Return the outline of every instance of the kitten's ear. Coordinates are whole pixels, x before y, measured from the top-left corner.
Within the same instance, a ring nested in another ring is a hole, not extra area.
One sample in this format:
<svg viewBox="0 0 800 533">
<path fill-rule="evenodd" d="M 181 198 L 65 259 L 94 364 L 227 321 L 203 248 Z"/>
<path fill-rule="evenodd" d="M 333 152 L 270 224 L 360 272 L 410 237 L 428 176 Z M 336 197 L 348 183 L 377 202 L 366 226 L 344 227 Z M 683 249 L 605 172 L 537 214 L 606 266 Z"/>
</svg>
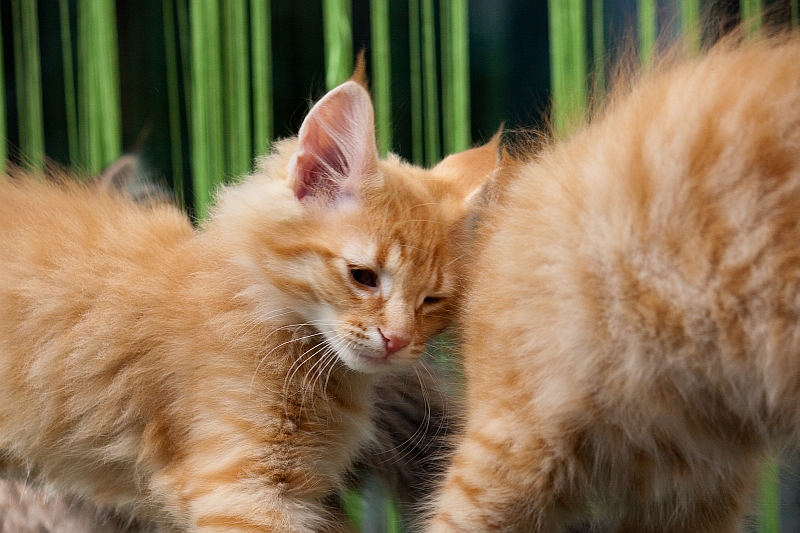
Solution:
<svg viewBox="0 0 800 533">
<path fill-rule="evenodd" d="M 103 189 L 108 191 L 127 192 L 129 184 L 136 174 L 140 172 L 140 163 L 139 156 L 135 154 L 125 154 L 110 164 L 96 179 L 96 183 Z"/>
<path fill-rule="evenodd" d="M 435 166 L 433 170 L 436 174 L 445 178 L 450 182 L 456 193 L 468 201 L 477 195 L 483 186 L 492 175 L 501 162 L 502 156 L 500 149 L 502 126 L 497 133 L 485 144 L 447 157 Z"/>
<path fill-rule="evenodd" d="M 296 197 L 301 200 L 316 199 L 329 203 L 340 197 L 353 195 L 359 182 L 377 175 L 378 159 L 375 137 L 372 102 L 366 88 L 357 82 L 350 80 L 335 88 L 315 104 L 302 124 L 298 136 L 298 148 L 289 165 L 288 170 Z"/>
</svg>

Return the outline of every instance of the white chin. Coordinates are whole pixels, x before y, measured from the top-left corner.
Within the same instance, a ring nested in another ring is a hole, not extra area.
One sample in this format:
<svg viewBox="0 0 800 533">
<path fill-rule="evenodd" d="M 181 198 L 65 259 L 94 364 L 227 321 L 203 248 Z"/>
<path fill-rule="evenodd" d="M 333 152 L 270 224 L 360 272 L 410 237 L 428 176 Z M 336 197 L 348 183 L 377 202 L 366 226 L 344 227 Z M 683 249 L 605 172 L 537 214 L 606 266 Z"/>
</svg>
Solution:
<svg viewBox="0 0 800 533">
<path fill-rule="evenodd" d="M 340 360 L 349 368 L 356 371 L 364 373 L 380 373 L 392 370 L 396 367 L 396 362 L 393 357 L 385 357 L 381 355 L 370 355 L 349 350 L 345 353 L 339 353 Z"/>
</svg>

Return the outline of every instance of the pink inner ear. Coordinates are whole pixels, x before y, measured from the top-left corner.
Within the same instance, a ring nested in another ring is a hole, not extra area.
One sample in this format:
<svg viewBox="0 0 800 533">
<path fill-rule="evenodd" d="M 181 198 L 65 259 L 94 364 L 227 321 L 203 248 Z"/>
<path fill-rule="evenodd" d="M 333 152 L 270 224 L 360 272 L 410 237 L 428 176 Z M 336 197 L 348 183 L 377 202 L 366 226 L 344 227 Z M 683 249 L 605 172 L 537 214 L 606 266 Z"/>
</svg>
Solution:
<svg viewBox="0 0 800 533">
<path fill-rule="evenodd" d="M 349 186 L 351 190 L 357 181 L 368 177 L 377 171 L 377 152 L 374 135 L 373 114 L 371 101 L 366 90 L 355 82 L 348 81 L 330 92 L 314 106 L 301 127 L 298 140 L 298 149 L 294 158 L 293 173 L 295 195 L 299 199 L 314 197 L 333 200 L 342 195 Z"/>
<path fill-rule="evenodd" d="M 348 174 L 347 162 L 343 154 L 339 151 L 332 152 L 324 157 L 320 157 L 314 152 L 303 151 L 297 153 L 295 170 L 296 174 L 294 187 L 296 197 L 301 200 L 307 196 L 322 196 L 329 199 L 337 197 L 341 191 L 341 183 Z"/>
</svg>

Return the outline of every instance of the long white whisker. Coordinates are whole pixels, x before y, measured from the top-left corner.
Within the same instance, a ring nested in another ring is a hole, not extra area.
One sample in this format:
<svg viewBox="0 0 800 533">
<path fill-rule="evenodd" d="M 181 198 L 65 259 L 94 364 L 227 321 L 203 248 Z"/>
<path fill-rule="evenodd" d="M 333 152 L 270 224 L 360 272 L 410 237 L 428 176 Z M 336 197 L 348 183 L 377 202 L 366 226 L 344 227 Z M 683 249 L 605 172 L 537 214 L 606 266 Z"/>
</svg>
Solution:
<svg viewBox="0 0 800 533">
<path fill-rule="evenodd" d="M 329 347 L 329 349 L 325 354 L 322 360 L 323 364 L 319 367 L 319 371 L 315 373 L 312 385 L 313 390 L 316 390 L 317 386 L 321 383 L 321 379 L 326 367 L 330 366 L 333 367 L 338 359 L 338 354 L 334 349 Z M 328 409 L 328 413 L 330 416 L 330 405 L 328 402 L 327 390 L 323 388 L 321 391 L 323 400 L 325 400 L 325 405 Z M 316 412 L 316 403 L 312 404 L 315 414 Z"/>
<path fill-rule="evenodd" d="M 314 389 L 316 380 L 315 373 L 319 369 L 320 373 L 327 364 L 327 361 L 332 353 L 335 357 L 336 353 L 329 342 L 324 348 L 323 355 L 313 364 L 304 377 L 303 384 L 305 385 L 305 380 L 311 378 L 310 389 Z M 338 341 L 341 336 L 340 334 L 332 339 L 333 342 Z"/>
<path fill-rule="evenodd" d="M 447 395 L 437 386 L 444 411 L 442 418 L 433 434 L 429 434 L 432 417 L 432 405 L 430 399 L 430 392 L 420 374 L 420 370 L 416 365 L 412 368 L 420 385 L 425 408 L 423 420 L 414 433 L 402 442 L 391 448 L 383 451 L 382 453 L 398 452 L 384 459 L 385 462 L 403 460 L 413 452 L 416 444 L 420 444 L 419 451 L 424 451 L 436 442 L 440 434 L 446 430 L 448 417 L 447 412 L 448 406 Z M 421 365 L 428 373 L 432 381 L 436 383 L 436 378 L 429 366 L 422 360 Z"/>
<path fill-rule="evenodd" d="M 318 343 L 311 348 L 303 353 L 292 365 L 293 369 L 290 374 L 288 374 L 285 380 L 285 387 L 288 391 L 288 385 L 294 381 L 294 377 L 300 368 L 321 352 L 323 352 L 328 349 L 325 342 Z M 304 386 L 305 382 L 305 375 L 301 384 L 301 388 Z"/>
<path fill-rule="evenodd" d="M 317 332 L 298 338 L 294 337 L 275 346 L 268 352 L 260 358 L 255 370 L 251 379 L 250 388 L 252 389 L 255 379 L 264 361 L 266 361 L 269 356 L 277 350 L 288 344 L 290 344 L 325 334 L 322 332 Z M 270 335 L 275 334 L 274 330 Z"/>
</svg>

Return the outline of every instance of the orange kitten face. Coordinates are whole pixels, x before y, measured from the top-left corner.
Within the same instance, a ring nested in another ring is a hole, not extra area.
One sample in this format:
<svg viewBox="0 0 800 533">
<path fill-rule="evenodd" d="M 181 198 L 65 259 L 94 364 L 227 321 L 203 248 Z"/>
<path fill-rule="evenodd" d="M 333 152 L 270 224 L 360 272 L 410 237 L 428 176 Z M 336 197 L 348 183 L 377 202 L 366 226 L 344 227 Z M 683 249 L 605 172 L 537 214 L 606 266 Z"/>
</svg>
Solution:
<svg viewBox="0 0 800 533">
<path fill-rule="evenodd" d="M 312 331 L 306 335 L 326 342 L 319 350 L 331 349 L 350 369 L 376 373 L 416 360 L 422 353 L 426 339 L 445 326 L 458 292 L 465 219 L 468 211 L 467 197 L 490 175 L 497 159 L 496 142 L 452 156 L 428 171 L 404 163 L 392 156 L 379 161 L 375 144 L 371 102 L 365 88 L 350 80 L 324 97 L 309 113 L 296 139 L 279 144 L 275 154 L 263 162 L 263 174 L 255 174 L 243 185 L 223 191 L 214 220 L 236 217 L 238 234 L 232 238 L 246 241 L 247 256 L 237 258 L 255 277 L 250 295 L 260 303 L 259 317 L 267 320 L 280 312 L 290 321 Z"/>
<path fill-rule="evenodd" d="M 319 330 L 345 363 L 353 369 L 369 372 L 383 370 L 397 364 L 413 361 L 421 355 L 426 338 L 443 327 L 458 286 L 457 253 L 460 236 L 453 226 L 459 221 L 448 220 L 438 212 L 438 205 L 422 195 L 412 195 L 410 191 L 394 196 L 388 191 L 382 191 L 365 201 L 349 200 L 331 210 L 323 207 L 314 213 L 321 239 L 315 239 L 314 253 L 309 255 L 301 252 L 287 261 L 287 268 L 296 270 L 285 274 L 299 284 L 305 283 L 308 305 L 298 306 L 303 318 Z"/>
</svg>

